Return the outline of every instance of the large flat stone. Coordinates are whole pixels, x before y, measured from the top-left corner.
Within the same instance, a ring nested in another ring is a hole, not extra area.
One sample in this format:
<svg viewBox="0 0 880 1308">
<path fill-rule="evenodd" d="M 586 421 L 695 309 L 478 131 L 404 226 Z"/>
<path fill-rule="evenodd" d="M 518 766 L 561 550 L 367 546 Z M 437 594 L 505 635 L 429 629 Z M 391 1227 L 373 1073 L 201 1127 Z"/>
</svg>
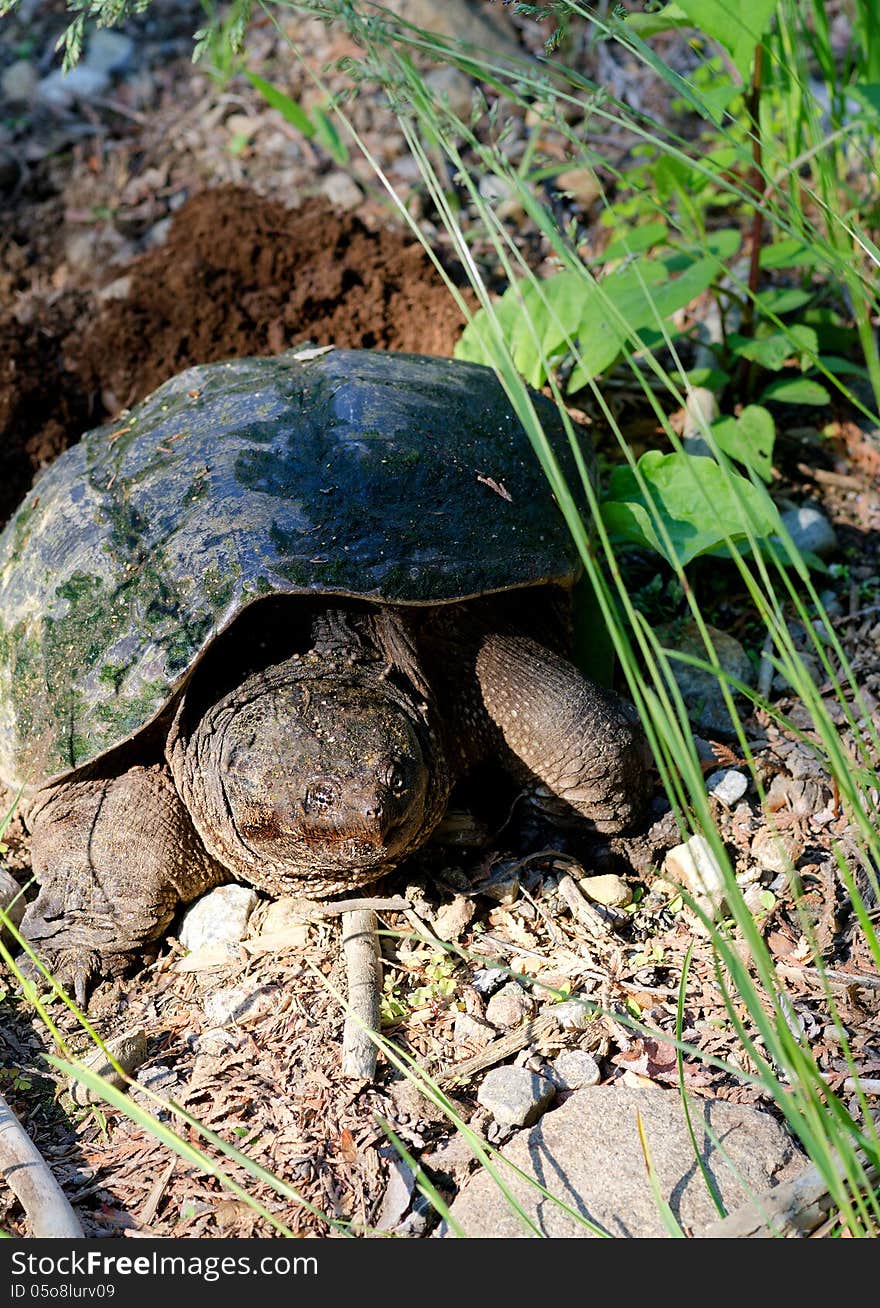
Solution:
<svg viewBox="0 0 880 1308">
<path fill-rule="evenodd" d="M 664 1197 L 687 1233 L 718 1217 L 697 1164 L 677 1091 L 601 1085 L 575 1092 L 562 1107 L 546 1113 L 530 1131 L 522 1131 L 501 1153 L 568 1206 L 616 1238 L 657 1238 L 667 1235 L 648 1180 L 636 1117 L 639 1113 Z M 803 1160 L 785 1131 L 767 1112 L 723 1101 L 691 1099 L 690 1106 L 700 1152 L 728 1212 L 797 1171 Z M 463 1187 L 450 1212 L 469 1237 L 516 1238 L 530 1235 L 489 1175 L 481 1171 Z M 547 1237 L 589 1237 L 592 1232 L 499 1163 L 504 1180 L 527 1215 Z M 721 1147 L 711 1144 L 706 1123 Z"/>
</svg>

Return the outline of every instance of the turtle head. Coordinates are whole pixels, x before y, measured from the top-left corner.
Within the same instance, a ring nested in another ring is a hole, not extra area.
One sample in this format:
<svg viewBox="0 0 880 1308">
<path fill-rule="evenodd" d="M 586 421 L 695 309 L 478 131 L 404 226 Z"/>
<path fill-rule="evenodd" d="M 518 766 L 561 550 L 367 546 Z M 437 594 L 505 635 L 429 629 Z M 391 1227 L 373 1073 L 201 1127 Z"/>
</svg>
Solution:
<svg viewBox="0 0 880 1308">
<path fill-rule="evenodd" d="M 448 792 L 443 761 L 421 706 L 373 669 L 356 666 L 331 672 L 296 659 L 255 674 L 205 712 L 183 743 L 182 794 L 204 843 L 212 854 L 239 876 L 274 893 L 329 894 L 373 881 L 423 843 L 442 814 Z"/>
</svg>

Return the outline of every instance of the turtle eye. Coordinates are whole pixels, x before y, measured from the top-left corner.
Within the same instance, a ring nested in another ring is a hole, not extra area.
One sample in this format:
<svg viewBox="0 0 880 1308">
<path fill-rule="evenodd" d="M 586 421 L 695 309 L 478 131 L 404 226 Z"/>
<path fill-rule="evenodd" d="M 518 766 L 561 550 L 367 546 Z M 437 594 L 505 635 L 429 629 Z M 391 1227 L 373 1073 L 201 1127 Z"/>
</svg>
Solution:
<svg viewBox="0 0 880 1308">
<path fill-rule="evenodd" d="M 327 785 L 318 785 L 306 791 L 304 806 L 306 812 L 325 810 L 330 807 L 333 801 L 333 792 Z"/>
<path fill-rule="evenodd" d="M 407 782 L 403 771 L 398 767 L 392 766 L 388 774 L 386 784 L 391 794 L 398 797 L 402 795 L 407 789 Z"/>
</svg>

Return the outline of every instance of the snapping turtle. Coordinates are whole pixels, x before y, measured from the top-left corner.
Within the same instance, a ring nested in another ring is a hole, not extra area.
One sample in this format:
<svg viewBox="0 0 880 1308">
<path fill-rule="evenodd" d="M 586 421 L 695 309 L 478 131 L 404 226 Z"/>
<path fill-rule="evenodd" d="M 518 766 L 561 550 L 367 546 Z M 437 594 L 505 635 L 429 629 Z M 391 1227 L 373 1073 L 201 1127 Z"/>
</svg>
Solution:
<svg viewBox="0 0 880 1308">
<path fill-rule="evenodd" d="M 24 790 L 39 897 L 27 908 L 23 931 L 77 986 L 161 934 L 181 904 L 232 876 L 272 893 L 331 894 L 371 882 L 424 843 L 443 815 L 453 782 L 476 762 L 497 755 L 544 796 L 603 832 L 624 829 L 644 806 L 647 750 L 632 708 L 584 678 L 565 657 L 567 598 L 579 566 L 566 526 L 503 390 L 490 369 L 438 358 L 333 349 L 195 367 L 173 378 L 119 421 L 88 433 L 41 477 L 0 538 L 0 778 Z M 536 393 L 531 398 L 571 485 L 578 483 L 567 439 L 555 406 Z"/>
</svg>

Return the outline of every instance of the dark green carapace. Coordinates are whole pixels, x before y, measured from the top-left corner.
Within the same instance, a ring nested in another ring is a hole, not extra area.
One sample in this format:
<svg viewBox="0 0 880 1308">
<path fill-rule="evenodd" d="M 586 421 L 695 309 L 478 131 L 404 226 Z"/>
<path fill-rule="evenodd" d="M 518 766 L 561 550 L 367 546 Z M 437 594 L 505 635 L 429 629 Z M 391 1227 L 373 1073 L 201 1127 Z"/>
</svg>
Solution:
<svg viewBox="0 0 880 1308">
<path fill-rule="evenodd" d="M 194 368 L 176 376 L 121 419 L 87 434 L 42 476 L 0 538 L 0 775 L 8 784 L 35 786 L 74 770 L 130 738 L 155 718 L 186 678 L 209 643 L 253 601 L 268 594 L 337 594 L 398 604 L 432 604 L 548 581 L 571 582 L 578 571 L 577 555 L 533 451 L 498 381 L 489 369 L 446 359 L 334 349 L 237 360 Z M 578 484 L 565 430 L 553 404 L 537 394 L 533 402 L 570 485 Z"/>
</svg>

